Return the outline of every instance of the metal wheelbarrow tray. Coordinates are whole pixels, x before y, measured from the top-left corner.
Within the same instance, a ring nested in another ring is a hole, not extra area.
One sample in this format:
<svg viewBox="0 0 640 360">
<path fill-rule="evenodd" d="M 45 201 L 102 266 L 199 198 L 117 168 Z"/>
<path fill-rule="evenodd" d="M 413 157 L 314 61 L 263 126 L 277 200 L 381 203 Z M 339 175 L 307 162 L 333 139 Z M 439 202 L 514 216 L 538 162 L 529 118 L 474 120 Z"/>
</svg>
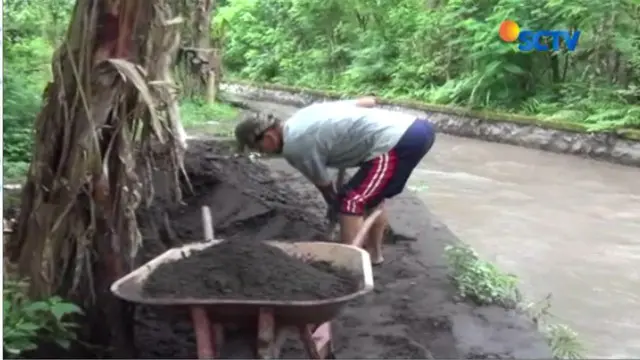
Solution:
<svg viewBox="0 0 640 360">
<path fill-rule="evenodd" d="M 316 261 L 326 261 L 338 267 L 346 268 L 359 278 L 359 289 L 351 294 L 336 298 L 323 300 L 303 301 L 284 301 L 229 299 L 211 299 L 181 298 L 169 297 L 165 298 L 149 297 L 142 292 L 143 285 L 147 278 L 159 265 L 176 261 L 189 256 L 198 251 L 219 244 L 225 240 L 214 240 L 206 243 L 196 243 L 168 250 L 117 281 L 112 285 L 111 290 L 114 294 L 123 299 L 131 302 L 163 306 L 191 306 L 195 305 L 204 306 L 217 319 L 236 322 L 248 317 L 254 318 L 261 307 L 268 307 L 273 308 L 276 319 L 283 324 L 316 323 L 321 323 L 329 320 L 337 315 L 345 303 L 369 292 L 373 289 L 373 277 L 369 254 L 365 251 L 355 247 L 336 243 L 322 242 L 289 242 L 269 241 L 265 243 L 279 248 L 291 256 Z"/>
<path fill-rule="evenodd" d="M 209 317 L 214 324 L 235 324 L 258 323 L 259 332 L 271 328 L 273 332 L 280 328 L 293 327 L 302 328 L 311 326 L 315 329 L 326 325 L 339 314 L 346 303 L 371 291 L 374 286 L 372 270 L 369 254 L 360 248 L 348 245 L 326 242 L 293 242 L 268 241 L 265 243 L 279 248 L 291 256 L 307 260 L 324 261 L 348 269 L 358 278 L 359 286 L 353 293 L 340 297 L 322 300 L 304 301 L 283 301 L 231 299 L 206 299 L 165 297 L 148 297 L 143 291 L 143 286 L 147 278 L 159 265 L 176 261 L 190 256 L 196 252 L 218 244 L 226 240 L 213 240 L 205 243 L 195 243 L 172 249 L 165 252 L 112 284 L 111 290 L 116 296 L 131 302 L 158 306 L 185 307 L 191 308 L 197 336 L 200 332 L 199 327 L 208 329 L 214 325 L 208 323 Z M 216 353 L 215 344 L 201 349 L 200 337 L 215 338 L 211 341 L 220 343 L 221 339 L 215 340 L 216 334 L 198 335 L 199 357 L 215 357 Z M 277 342 L 277 335 L 266 335 L 266 342 Z M 262 350 L 271 354 L 258 357 L 271 358 L 278 354 L 272 351 Z M 318 355 L 311 358 L 323 358 Z"/>
</svg>

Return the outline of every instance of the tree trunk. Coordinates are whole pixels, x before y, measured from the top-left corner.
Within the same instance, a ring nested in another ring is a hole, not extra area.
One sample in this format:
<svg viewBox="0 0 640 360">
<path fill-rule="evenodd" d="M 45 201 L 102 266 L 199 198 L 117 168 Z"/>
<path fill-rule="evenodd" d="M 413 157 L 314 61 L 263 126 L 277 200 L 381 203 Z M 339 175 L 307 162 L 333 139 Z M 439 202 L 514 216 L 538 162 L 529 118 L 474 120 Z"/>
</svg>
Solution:
<svg viewBox="0 0 640 360">
<path fill-rule="evenodd" d="M 180 10 L 185 16 L 192 14 L 183 31 L 183 42 L 177 62 L 182 74 L 183 95 L 190 97 L 204 97 L 209 102 L 215 102 L 219 86 L 220 66 L 219 51 L 212 47 L 211 36 L 211 17 L 216 5 L 215 0 L 192 0 L 183 2 Z"/>
<path fill-rule="evenodd" d="M 169 67 L 179 41 L 179 19 L 169 20 L 167 7 L 163 0 L 143 1 L 107 0 L 77 0 L 65 40 L 54 55 L 52 62 L 53 79 L 44 92 L 44 105 L 36 121 L 35 148 L 26 184 L 23 190 L 20 215 L 9 252 L 12 260 L 17 262 L 18 274 L 31 280 L 31 296 L 39 297 L 57 294 L 75 301 L 86 310 L 82 339 L 92 344 L 111 347 L 114 357 L 134 358 L 131 331 L 132 317 L 127 305 L 113 296 L 109 290 L 111 283 L 131 270 L 140 239 L 135 213 L 141 200 L 150 202 L 149 170 L 152 153 L 152 143 L 168 155 L 176 180 L 181 166 L 181 143 L 173 133 L 179 122 L 170 90 L 171 82 Z"/>
</svg>

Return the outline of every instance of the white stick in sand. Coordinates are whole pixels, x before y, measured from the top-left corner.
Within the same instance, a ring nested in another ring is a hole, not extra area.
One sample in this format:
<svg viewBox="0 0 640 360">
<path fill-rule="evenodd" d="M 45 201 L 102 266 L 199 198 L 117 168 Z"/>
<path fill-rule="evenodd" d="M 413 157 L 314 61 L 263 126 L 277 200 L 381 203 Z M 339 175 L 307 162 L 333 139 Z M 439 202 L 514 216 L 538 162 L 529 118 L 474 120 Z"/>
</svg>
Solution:
<svg viewBox="0 0 640 360">
<path fill-rule="evenodd" d="M 203 227 L 205 238 L 205 242 L 213 241 L 214 239 L 214 231 L 213 220 L 210 208 L 207 206 L 202 206 L 202 213 Z"/>
</svg>

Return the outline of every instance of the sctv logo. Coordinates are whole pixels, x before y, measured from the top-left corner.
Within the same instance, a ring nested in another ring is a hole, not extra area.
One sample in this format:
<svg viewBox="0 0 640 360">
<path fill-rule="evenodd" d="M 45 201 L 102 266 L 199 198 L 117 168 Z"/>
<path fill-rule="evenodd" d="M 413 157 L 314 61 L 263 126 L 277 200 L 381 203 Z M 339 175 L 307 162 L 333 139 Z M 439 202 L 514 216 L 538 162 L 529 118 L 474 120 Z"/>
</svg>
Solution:
<svg viewBox="0 0 640 360">
<path fill-rule="evenodd" d="M 582 31 L 577 30 L 572 33 L 567 30 L 541 30 L 537 31 L 527 30 L 521 30 L 517 23 L 511 20 L 506 20 L 501 23 L 499 30 L 499 37 L 506 42 L 512 42 L 519 41 L 518 49 L 522 51 L 547 51 L 551 50 L 556 51 L 560 50 L 561 46 L 561 38 L 569 52 L 574 51 L 578 43 Z M 550 46 L 545 39 L 545 38 L 551 38 Z"/>
</svg>

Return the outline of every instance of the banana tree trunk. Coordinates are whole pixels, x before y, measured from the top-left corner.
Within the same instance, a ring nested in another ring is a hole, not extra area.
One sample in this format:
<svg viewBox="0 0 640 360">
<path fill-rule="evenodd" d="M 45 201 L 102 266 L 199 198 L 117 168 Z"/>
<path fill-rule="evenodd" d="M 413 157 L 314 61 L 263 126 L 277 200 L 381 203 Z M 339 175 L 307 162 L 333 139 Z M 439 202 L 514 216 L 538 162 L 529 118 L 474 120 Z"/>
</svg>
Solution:
<svg viewBox="0 0 640 360">
<path fill-rule="evenodd" d="M 85 309 L 86 315 L 83 319 L 82 339 L 92 344 L 110 347 L 115 357 L 134 358 L 131 309 L 109 293 L 111 283 L 131 270 L 140 239 L 135 213 L 141 201 L 150 202 L 152 192 L 148 181 L 152 149 L 162 149 L 174 170 L 176 183 L 181 165 L 180 141 L 175 134 L 179 126 L 169 67 L 179 44 L 180 19 L 172 19 L 164 0 L 136 1 L 114 0 L 77 0 L 66 38 L 52 59 L 53 80 L 44 91 L 44 105 L 36 121 L 35 149 L 23 193 L 16 233 L 8 249 L 20 275 L 30 279 L 32 297 L 41 297 L 57 294 L 75 301 Z"/>
<path fill-rule="evenodd" d="M 212 13 L 216 6 L 215 0 L 193 0 L 183 2 L 180 7 L 180 12 L 191 20 L 185 24 L 183 43 L 177 62 L 182 74 L 183 94 L 187 96 L 203 97 L 209 102 L 215 102 L 219 88 L 220 66 L 220 58 L 218 49 L 212 47 L 211 36 L 211 23 Z"/>
</svg>

